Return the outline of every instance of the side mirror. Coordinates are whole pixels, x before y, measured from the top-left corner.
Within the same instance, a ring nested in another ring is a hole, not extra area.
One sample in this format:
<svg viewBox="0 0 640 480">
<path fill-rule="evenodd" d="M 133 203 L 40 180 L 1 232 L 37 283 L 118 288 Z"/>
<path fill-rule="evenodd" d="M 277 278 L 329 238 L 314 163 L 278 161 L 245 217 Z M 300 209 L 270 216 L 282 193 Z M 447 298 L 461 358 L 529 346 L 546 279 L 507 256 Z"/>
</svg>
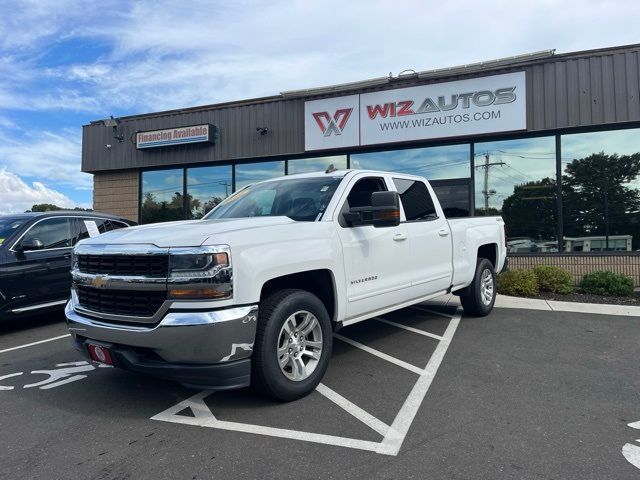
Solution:
<svg viewBox="0 0 640 480">
<path fill-rule="evenodd" d="M 25 240 L 16 246 L 16 250 L 20 252 L 28 251 L 37 250 L 43 249 L 44 245 L 43 242 L 37 239 L 33 239 L 31 240 Z"/>
<path fill-rule="evenodd" d="M 357 207 L 351 208 L 348 212 L 344 213 L 343 217 L 349 225 L 353 226 L 372 225 L 375 227 L 390 227 L 399 225 L 400 221 L 400 204 L 398 192 L 392 191 L 384 191 L 382 192 L 373 192 L 371 196 L 371 206 Z"/>
</svg>

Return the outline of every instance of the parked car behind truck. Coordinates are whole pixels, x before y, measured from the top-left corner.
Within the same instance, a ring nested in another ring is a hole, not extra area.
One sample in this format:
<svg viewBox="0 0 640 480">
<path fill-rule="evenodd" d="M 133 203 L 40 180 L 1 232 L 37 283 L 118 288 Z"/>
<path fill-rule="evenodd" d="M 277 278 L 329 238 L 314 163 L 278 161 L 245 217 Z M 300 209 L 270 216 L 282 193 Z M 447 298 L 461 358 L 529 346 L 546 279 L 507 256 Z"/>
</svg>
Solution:
<svg viewBox="0 0 640 480">
<path fill-rule="evenodd" d="M 79 240 L 136 224 L 129 220 L 97 212 L 51 211 L 0 216 L 0 320 L 4 320 L 55 309 L 62 310 L 70 295 L 71 279 L 70 272 L 72 248 Z"/>
<path fill-rule="evenodd" d="M 284 400 L 298 399 L 313 390 L 324 375 L 331 353 L 334 330 L 450 292 L 459 294 L 466 314 L 487 315 L 495 302 L 495 273 L 505 266 L 504 222 L 498 216 L 447 220 L 430 184 L 422 177 L 383 172 L 348 170 L 283 177 L 251 185 L 232 195 L 201 220 L 139 226 L 80 241 L 74 252 L 72 297 L 65 310 L 75 347 L 93 360 L 178 381 L 188 386 L 225 389 L 252 385 L 268 395 Z"/>
</svg>

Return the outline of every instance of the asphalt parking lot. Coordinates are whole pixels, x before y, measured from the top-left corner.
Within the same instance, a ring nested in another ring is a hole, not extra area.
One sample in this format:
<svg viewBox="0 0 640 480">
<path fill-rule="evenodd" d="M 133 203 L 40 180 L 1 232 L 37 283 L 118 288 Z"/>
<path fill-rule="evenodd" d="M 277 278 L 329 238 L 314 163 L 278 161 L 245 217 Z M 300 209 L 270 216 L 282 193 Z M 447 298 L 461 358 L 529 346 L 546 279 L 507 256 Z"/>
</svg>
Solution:
<svg viewBox="0 0 640 480">
<path fill-rule="evenodd" d="M 640 477 L 640 472 L 622 452 L 625 447 L 633 459 L 640 432 L 627 424 L 640 421 L 639 329 L 638 318 L 497 308 L 488 318 L 466 318 L 454 307 L 408 308 L 340 331 L 329 370 L 318 391 L 300 401 L 281 405 L 255 396 L 250 390 L 218 393 L 192 391 L 173 383 L 85 363 L 65 338 L 24 346 L 67 334 L 60 314 L 0 325 L 0 402 L 2 415 L 0 469 L 2 478 L 80 478 L 111 479 L 142 478 L 329 478 L 574 479 L 630 479 Z"/>
</svg>

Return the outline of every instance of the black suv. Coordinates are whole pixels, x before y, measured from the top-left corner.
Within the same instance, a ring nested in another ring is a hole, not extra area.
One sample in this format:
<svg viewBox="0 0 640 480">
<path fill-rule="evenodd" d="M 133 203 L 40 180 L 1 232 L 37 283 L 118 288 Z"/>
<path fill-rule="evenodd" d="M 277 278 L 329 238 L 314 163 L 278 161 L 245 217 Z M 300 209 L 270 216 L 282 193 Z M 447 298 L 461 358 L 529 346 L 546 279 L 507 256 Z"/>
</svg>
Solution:
<svg viewBox="0 0 640 480">
<path fill-rule="evenodd" d="M 11 318 L 24 314 L 37 313 L 50 309 L 62 308 L 70 296 L 71 280 L 70 272 L 72 247 L 80 240 L 109 231 L 134 225 L 130 220 L 94 212 L 57 211 L 53 212 L 31 213 L 0 216 L 0 320 Z"/>
</svg>

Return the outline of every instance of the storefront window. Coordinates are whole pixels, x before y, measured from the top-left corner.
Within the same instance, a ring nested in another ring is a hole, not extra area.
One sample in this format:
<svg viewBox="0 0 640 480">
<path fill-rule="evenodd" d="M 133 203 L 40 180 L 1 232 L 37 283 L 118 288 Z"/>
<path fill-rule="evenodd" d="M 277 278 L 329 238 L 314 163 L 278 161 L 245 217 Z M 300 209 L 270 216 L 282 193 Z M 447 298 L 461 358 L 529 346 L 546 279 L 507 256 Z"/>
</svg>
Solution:
<svg viewBox="0 0 640 480">
<path fill-rule="evenodd" d="M 640 249 L 640 129 L 624 130 L 565 135 L 561 136 L 563 207 L 563 228 L 565 250 L 576 252 L 603 251 L 628 251 Z"/>
<path fill-rule="evenodd" d="M 284 176 L 284 161 L 276 161 L 274 162 L 265 162 L 245 164 L 240 164 L 236 165 L 235 190 L 238 190 L 249 184 L 281 176 Z"/>
<path fill-rule="evenodd" d="M 169 170 L 149 171 L 142 172 L 142 193 L 141 216 L 141 223 L 151 223 L 175 220 L 180 220 L 184 218 L 183 205 L 183 169 L 173 169 Z"/>
<path fill-rule="evenodd" d="M 557 200 L 555 138 L 551 137 L 536 138 L 480 143 L 475 143 L 475 215 L 500 215 L 504 218 L 508 231 L 508 242 L 507 247 L 509 253 L 535 252 L 558 252 L 557 231 Z"/>
<path fill-rule="evenodd" d="M 310 158 L 291 160 L 288 161 L 288 174 L 295 174 L 313 172 L 318 172 L 325 171 L 332 164 L 338 170 L 347 168 L 347 159 L 346 155 L 342 155 L 338 156 L 331 156 L 314 158 Z"/>
<path fill-rule="evenodd" d="M 360 169 L 390 171 L 423 176 L 430 180 L 458 178 L 470 178 L 470 146 L 466 144 L 445 146 L 375 152 L 351 155 L 351 168 Z"/>
<path fill-rule="evenodd" d="M 201 167 L 187 169 L 187 212 L 189 217 L 194 219 L 202 217 L 232 193 L 232 165 L 221 165 L 223 166 Z"/>
</svg>

